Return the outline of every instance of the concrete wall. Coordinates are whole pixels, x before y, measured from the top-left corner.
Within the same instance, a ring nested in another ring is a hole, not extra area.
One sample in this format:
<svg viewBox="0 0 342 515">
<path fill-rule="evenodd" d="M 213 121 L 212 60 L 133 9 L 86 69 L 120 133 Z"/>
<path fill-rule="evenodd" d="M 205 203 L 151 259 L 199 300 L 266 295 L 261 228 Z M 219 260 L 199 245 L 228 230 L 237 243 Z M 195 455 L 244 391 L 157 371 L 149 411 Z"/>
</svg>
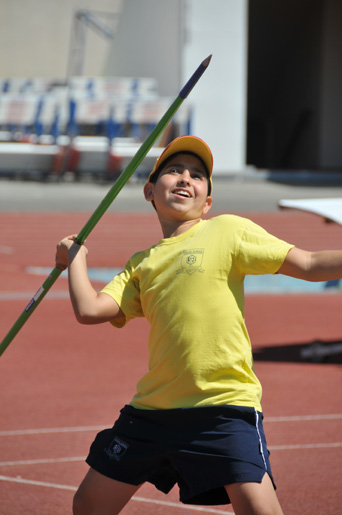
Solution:
<svg viewBox="0 0 342 515">
<path fill-rule="evenodd" d="M 116 37 L 113 41 L 106 71 L 108 75 L 127 75 L 152 76 L 157 78 L 160 95 L 175 96 L 197 67 L 209 54 L 213 54 L 211 64 L 186 101 L 193 106 L 193 114 L 192 133 L 206 140 L 214 152 L 215 172 L 240 171 L 245 168 L 247 41 L 247 0 L 125 0 Z"/>
<path fill-rule="evenodd" d="M 183 76 L 189 76 L 194 65 L 212 53 L 213 57 L 208 70 L 191 94 L 191 101 L 196 107 L 193 128 L 195 134 L 205 139 L 212 149 L 214 156 L 214 168 L 216 173 L 227 172 L 240 172 L 245 168 L 246 150 L 247 73 L 248 5 L 247 0 L 192 0 L 186 3 L 188 7 L 185 17 L 186 36 L 184 47 Z"/>
<path fill-rule="evenodd" d="M 120 19 L 114 39 L 108 42 L 91 29 L 86 30 L 85 62 L 82 75 L 144 76 L 157 78 L 161 95 L 174 97 L 203 59 L 212 53 L 213 59 L 208 70 L 187 100 L 194 108 L 192 132 L 206 139 L 214 152 L 216 171 L 238 171 L 245 167 L 246 60 L 247 20 L 247 0 L 48 0 L 0 0 L 0 18 L 2 26 L 0 33 L 1 48 L 6 48 L 0 63 L 0 77 L 49 77 L 64 78 L 69 74 L 70 57 L 74 42 L 75 30 L 73 18 L 76 9 L 88 9 L 96 11 L 120 12 Z"/>
<path fill-rule="evenodd" d="M 0 48 L 2 49 L 0 63 L 0 77 L 52 77 L 65 78 L 67 71 L 73 27 L 73 17 L 76 9 L 86 9 L 114 13 L 120 10 L 122 0 L 0 0 Z M 107 53 L 110 47 L 110 43 L 91 29 L 87 30 L 86 57 L 83 75 L 102 75 Z"/>
<path fill-rule="evenodd" d="M 159 93 L 164 96 L 174 96 L 178 91 L 182 83 L 181 67 L 182 53 L 181 0 L 124 0 L 120 18 L 120 22 L 107 59 L 104 72 L 108 76 L 125 76 L 154 77 L 158 80 Z"/>
</svg>

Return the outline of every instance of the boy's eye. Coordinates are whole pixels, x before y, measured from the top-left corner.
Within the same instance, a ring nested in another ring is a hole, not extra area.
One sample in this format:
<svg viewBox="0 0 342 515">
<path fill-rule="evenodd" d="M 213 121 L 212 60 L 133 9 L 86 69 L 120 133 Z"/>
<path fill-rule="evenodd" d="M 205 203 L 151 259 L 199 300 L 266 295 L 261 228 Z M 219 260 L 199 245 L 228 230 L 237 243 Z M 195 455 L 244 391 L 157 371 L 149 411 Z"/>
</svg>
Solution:
<svg viewBox="0 0 342 515">
<path fill-rule="evenodd" d="M 191 177 L 194 179 L 199 180 L 203 180 L 204 178 L 203 174 L 202 174 L 198 172 L 190 172 Z M 182 174 L 183 170 L 179 168 L 170 168 L 169 171 L 169 173 L 176 174 Z"/>
<path fill-rule="evenodd" d="M 193 180 L 198 181 L 204 181 L 206 180 L 206 176 L 202 173 L 199 171 L 194 170 L 190 170 L 190 175 Z M 165 173 L 173 175 L 180 175 L 182 174 L 184 169 L 180 167 L 172 167 L 171 165 L 171 167 L 167 169 Z"/>
</svg>

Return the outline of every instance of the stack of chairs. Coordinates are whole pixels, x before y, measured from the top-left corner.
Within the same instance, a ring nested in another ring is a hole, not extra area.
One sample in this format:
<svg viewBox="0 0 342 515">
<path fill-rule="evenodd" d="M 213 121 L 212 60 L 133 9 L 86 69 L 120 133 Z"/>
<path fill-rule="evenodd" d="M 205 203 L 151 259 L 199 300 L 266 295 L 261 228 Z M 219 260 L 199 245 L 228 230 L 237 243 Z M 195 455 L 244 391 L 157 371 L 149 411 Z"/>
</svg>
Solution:
<svg viewBox="0 0 342 515">
<path fill-rule="evenodd" d="M 111 178 L 117 176 L 125 167 L 174 99 L 158 96 L 156 79 L 148 78 L 107 77 L 72 77 L 66 82 L 56 79 L 0 79 L 0 174 L 26 174 L 35 172 L 41 175 L 55 175 L 61 178 L 67 171 L 77 177 L 87 174 L 101 175 Z M 191 109 L 187 104 L 181 106 L 170 126 L 144 160 L 136 172 L 136 176 L 145 175 L 170 139 L 175 136 L 191 132 Z"/>
</svg>

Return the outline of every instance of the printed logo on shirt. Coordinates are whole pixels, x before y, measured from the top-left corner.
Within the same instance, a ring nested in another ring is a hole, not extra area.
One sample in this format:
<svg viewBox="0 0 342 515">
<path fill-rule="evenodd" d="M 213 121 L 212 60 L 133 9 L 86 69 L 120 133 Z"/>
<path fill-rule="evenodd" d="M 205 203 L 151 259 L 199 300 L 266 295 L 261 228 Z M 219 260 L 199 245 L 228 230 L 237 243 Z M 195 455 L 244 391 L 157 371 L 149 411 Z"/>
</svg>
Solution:
<svg viewBox="0 0 342 515">
<path fill-rule="evenodd" d="M 202 264 L 204 253 L 204 248 L 198 248 L 196 249 L 190 249 L 183 252 L 181 256 L 181 268 L 177 269 L 177 274 L 181 273 L 185 273 L 191 275 L 197 272 L 203 273 L 204 269 L 202 268 Z"/>
<path fill-rule="evenodd" d="M 108 448 L 104 449 L 104 450 L 109 457 L 110 459 L 114 459 L 119 462 L 127 450 L 129 446 L 129 445 L 117 437 L 115 437 Z"/>
</svg>

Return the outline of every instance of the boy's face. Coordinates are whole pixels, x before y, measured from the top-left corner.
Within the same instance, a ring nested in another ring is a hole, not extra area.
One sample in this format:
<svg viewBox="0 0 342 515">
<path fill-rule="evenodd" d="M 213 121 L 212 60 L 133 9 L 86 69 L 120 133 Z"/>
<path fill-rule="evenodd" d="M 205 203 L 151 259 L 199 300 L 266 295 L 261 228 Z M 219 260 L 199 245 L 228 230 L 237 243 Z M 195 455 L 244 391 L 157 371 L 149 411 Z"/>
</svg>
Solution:
<svg viewBox="0 0 342 515">
<path fill-rule="evenodd" d="M 211 206 L 212 199 L 208 194 L 208 177 L 207 172 L 200 159 L 194 155 L 179 153 L 169 160 L 165 166 L 160 172 L 155 184 L 147 183 L 144 190 L 145 198 L 149 201 L 153 200 L 159 216 L 165 215 L 186 220 L 197 218 L 208 212 Z"/>
</svg>

